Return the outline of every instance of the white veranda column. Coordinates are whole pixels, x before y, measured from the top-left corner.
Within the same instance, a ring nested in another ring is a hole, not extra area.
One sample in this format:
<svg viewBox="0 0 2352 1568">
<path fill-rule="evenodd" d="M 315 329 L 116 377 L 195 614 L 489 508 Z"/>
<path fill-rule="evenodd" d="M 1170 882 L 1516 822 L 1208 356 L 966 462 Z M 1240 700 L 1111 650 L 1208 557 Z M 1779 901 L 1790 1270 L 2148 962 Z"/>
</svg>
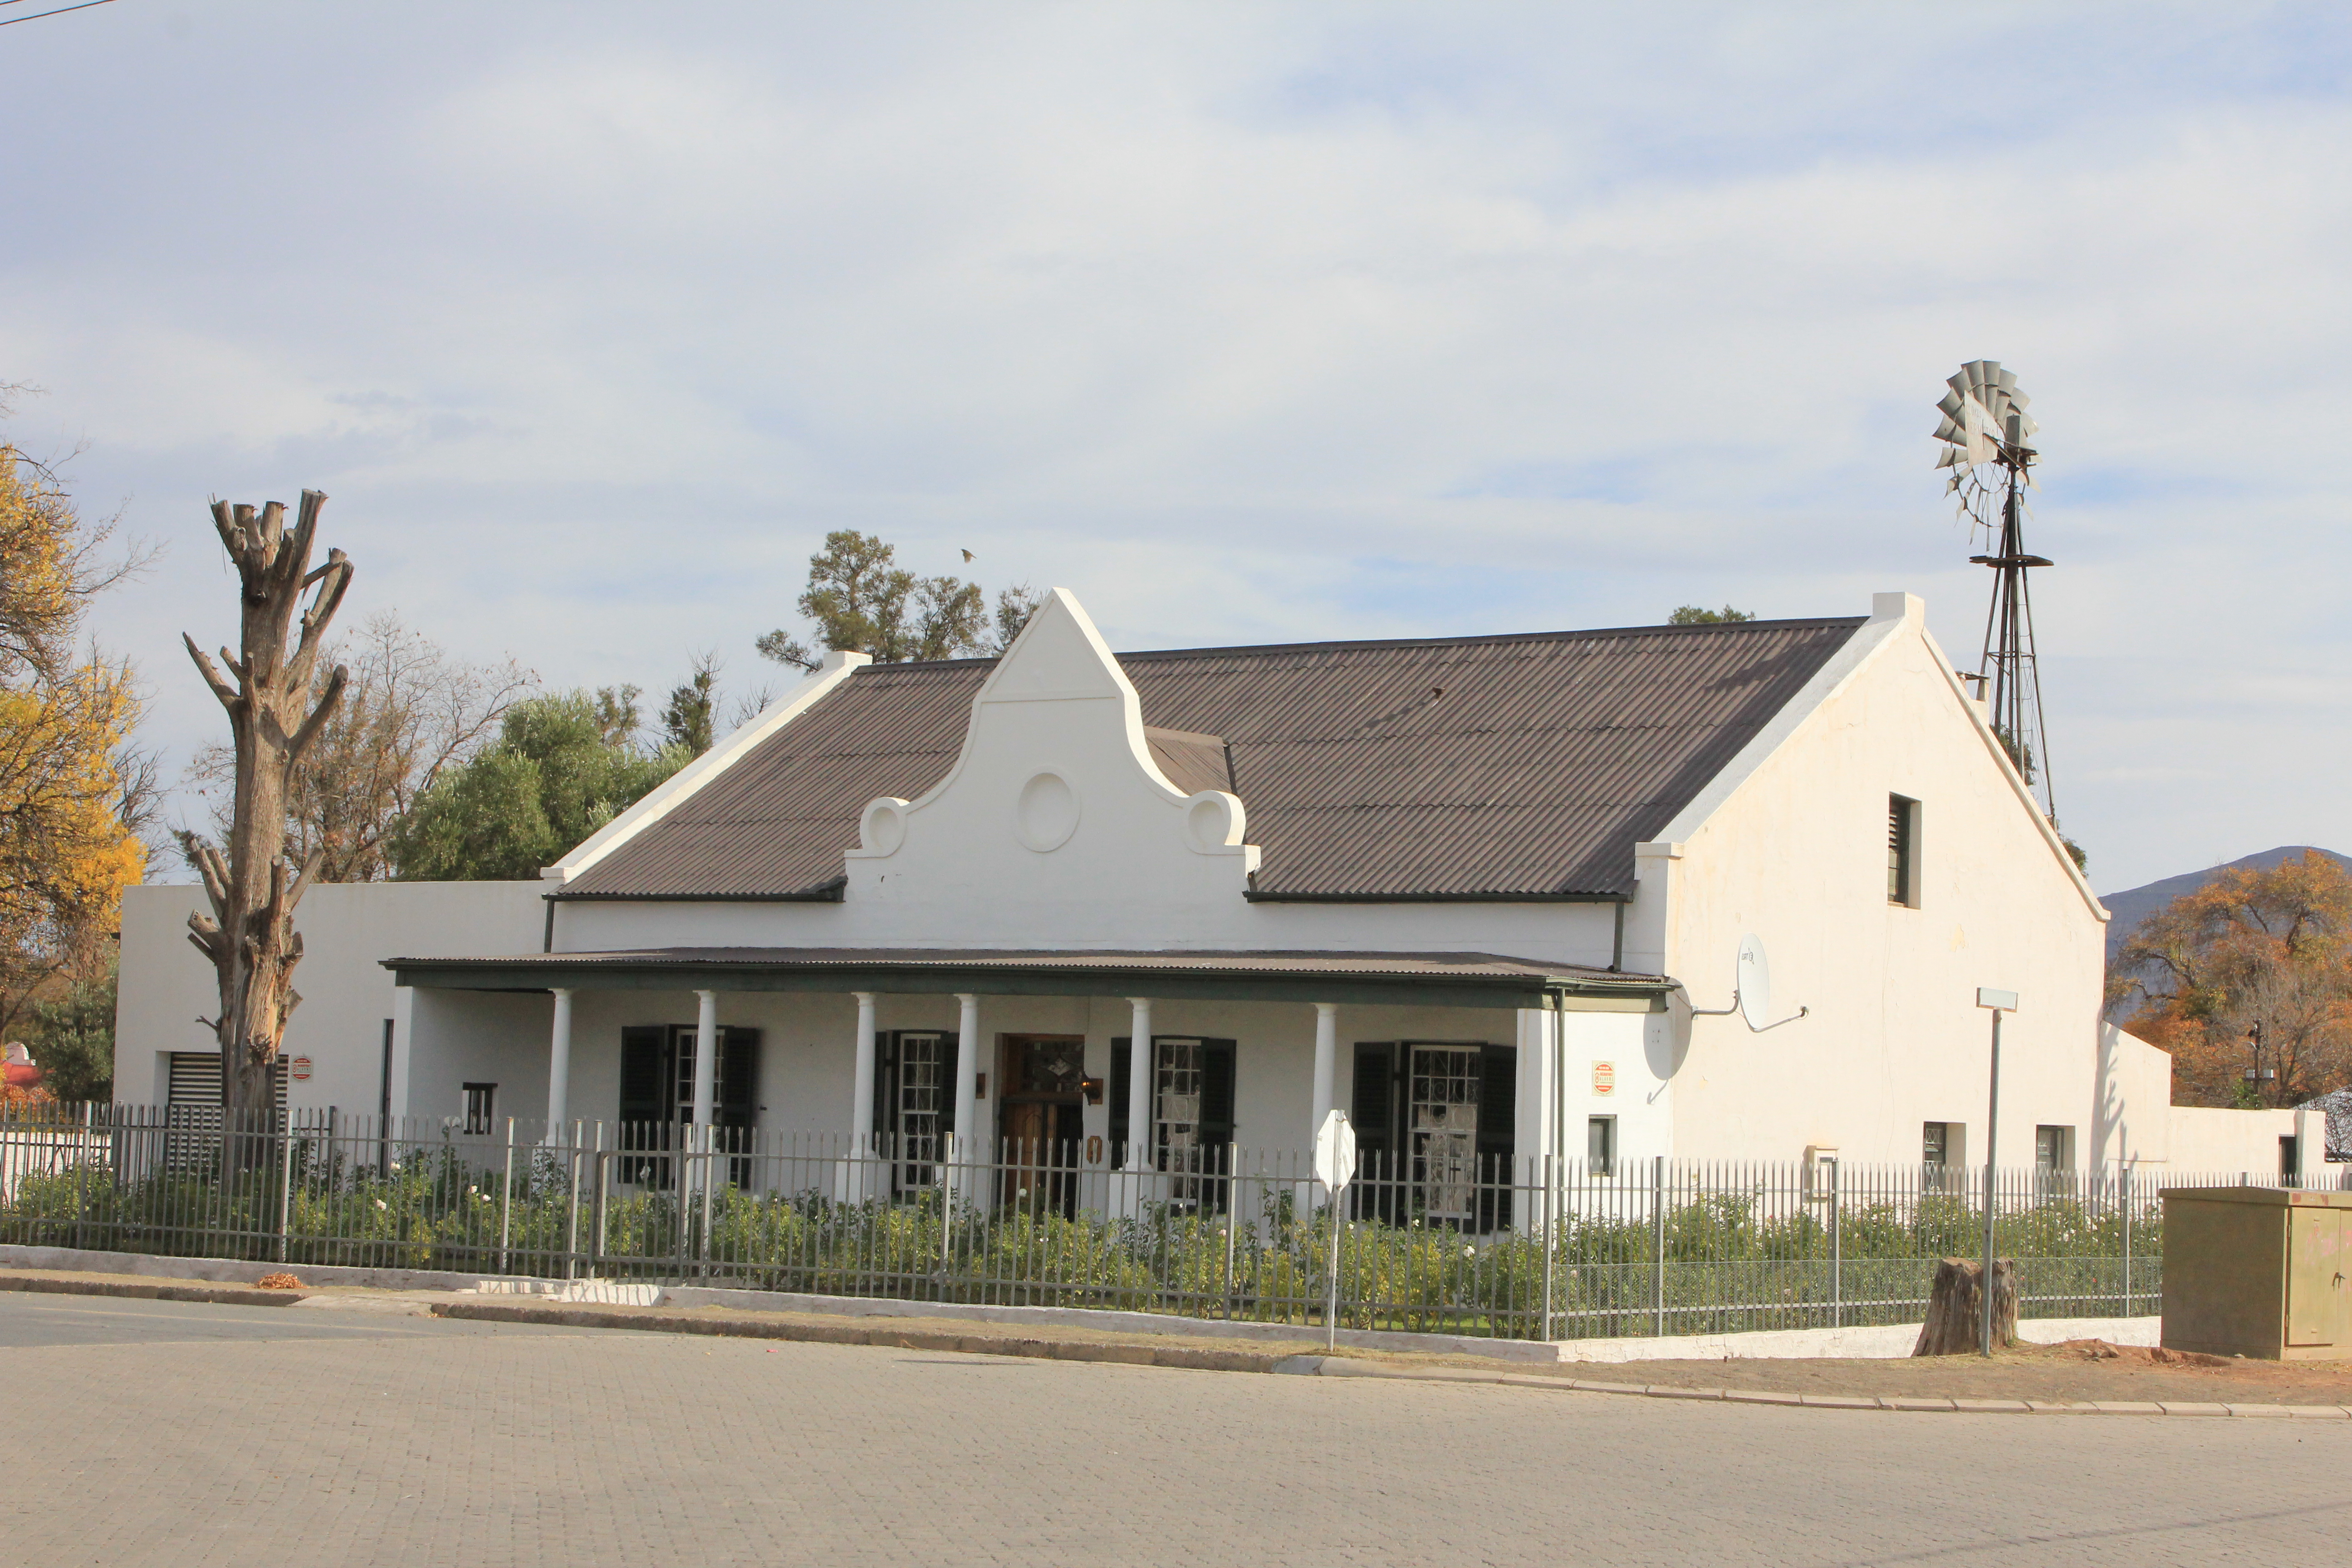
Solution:
<svg viewBox="0 0 2352 1568">
<path fill-rule="evenodd" d="M 981 1125 L 977 1107 L 976 1080 L 983 1065 L 979 1029 L 979 997 L 973 994 L 957 994 L 959 1005 L 958 1049 L 953 1131 L 957 1145 L 959 1163 L 989 1160 L 993 1154 L 992 1143 Z"/>
<path fill-rule="evenodd" d="M 848 1126 L 851 1136 L 849 1150 L 853 1159 L 869 1153 L 873 1146 L 873 1109 L 877 1072 L 876 1049 L 876 995 L 870 992 L 853 993 L 856 1002 L 855 1066 L 853 1100 Z"/>
<path fill-rule="evenodd" d="M 1130 1067 L 1129 1092 L 1127 1169 L 1139 1171 L 1150 1168 L 1153 1142 L 1152 1093 L 1154 1086 L 1154 1063 L 1152 1047 L 1152 1001 L 1149 998 L 1129 998 L 1131 1008 Z"/>
<path fill-rule="evenodd" d="M 706 990 L 696 992 L 698 1004 L 692 1089 L 692 1120 L 697 1128 L 708 1128 L 713 1119 L 718 1049 L 716 992 Z"/>
<path fill-rule="evenodd" d="M 551 1142 L 561 1136 L 560 1129 L 568 1119 L 568 1089 L 572 1023 L 573 991 L 569 988 L 554 988 L 547 1101 L 547 1138 Z"/>
<path fill-rule="evenodd" d="M 1313 1074 L 1312 1120 L 1308 1132 L 1307 1147 L 1311 1148 L 1328 1113 L 1335 1108 L 1338 1052 L 1337 1004 L 1316 1003 L 1317 1015 Z"/>
</svg>

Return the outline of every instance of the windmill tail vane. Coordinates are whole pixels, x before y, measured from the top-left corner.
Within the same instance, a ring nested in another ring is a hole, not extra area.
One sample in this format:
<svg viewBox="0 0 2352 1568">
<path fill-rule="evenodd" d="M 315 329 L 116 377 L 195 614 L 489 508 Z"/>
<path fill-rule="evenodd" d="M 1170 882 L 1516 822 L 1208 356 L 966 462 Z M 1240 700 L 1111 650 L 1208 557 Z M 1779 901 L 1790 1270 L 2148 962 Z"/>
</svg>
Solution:
<svg viewBox="0 0 2352 1568">
<path fill-rule="evenodd" d="M 1942 445 L 1935 466 L 1950 471 L 1946 493 L 1958 495 L 1958 515 L 1987 536 L 1991 551 L 1969 558 L 1995 572 L 1979 673 L 1979 696 L 1987 701 L 1991 725 L 2053 825 L 2056 820 L 2032 620 L 2030 572 L 2053 564 L 2046 557 L 2028 553 L 2022 542 L 2023 489 L 2033 484 L 2032 469 L 2040 454 L 2030 441 L 2039 431 L 2015 374 L 1993 360 L 1969 361 L 1948 381 L 1933 437 Z"/>
</svg>

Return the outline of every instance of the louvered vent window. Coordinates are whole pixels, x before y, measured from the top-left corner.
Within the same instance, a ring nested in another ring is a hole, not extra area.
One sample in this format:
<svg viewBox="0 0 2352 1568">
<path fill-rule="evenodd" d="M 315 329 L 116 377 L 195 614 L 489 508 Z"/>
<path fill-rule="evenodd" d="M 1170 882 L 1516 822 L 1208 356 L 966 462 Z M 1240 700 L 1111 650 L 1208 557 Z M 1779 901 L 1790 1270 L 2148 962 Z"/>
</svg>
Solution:
<svg viewBox="0 0 2352 1568">
<path fill-rule="evenodd" d="M 1887 825 L 1887 896 L 1890 905 L 1915 907 L 1918 906 L 1917 851 L 1917 822 L 1919 803 L 1903 796 L 1890 795 Z"/>
</svg>

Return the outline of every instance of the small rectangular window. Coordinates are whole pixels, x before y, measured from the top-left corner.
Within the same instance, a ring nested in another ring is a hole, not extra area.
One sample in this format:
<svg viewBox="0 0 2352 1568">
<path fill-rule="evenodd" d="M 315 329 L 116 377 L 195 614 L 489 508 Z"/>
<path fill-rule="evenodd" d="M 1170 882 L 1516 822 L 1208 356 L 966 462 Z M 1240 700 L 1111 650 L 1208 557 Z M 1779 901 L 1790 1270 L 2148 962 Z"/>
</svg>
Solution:
<svg viewBox="0 0 2352 1568">
<path fill-rule="evenodd" d="M 469 1134 L 488 1134 L 493 1129 L 495 1119 L 495 1097 L 497 1087 L 496 1083 L 465 1083 L 463 1087 L 464 1112 L 464 1131 Z"/>
<path fill-rule="evenodd" d="M 2045 1173 L 2065 1172 L 2074 1169 L 2073 1127 L 2044 1125 L 2036 1127 L 2036 1170 Z"/>
<path fill-rule="evenodd" d="M 1917 852 L 1919 802 L 1890 794 L 1888 810 L 1887 849 L 1887 895 L 1890 905 L 1916 908 L 1919 905 Z"/>
<path fill-rule="evenodd" d="M 1589 1173 L 1598 1175 L 1613 1175 L 1616 1152 L 1616 1118 L 1612 1116 L 1592 1116 L 1588 1119 L 1588 1141 L 1587 1158 Z"/>
</svg>

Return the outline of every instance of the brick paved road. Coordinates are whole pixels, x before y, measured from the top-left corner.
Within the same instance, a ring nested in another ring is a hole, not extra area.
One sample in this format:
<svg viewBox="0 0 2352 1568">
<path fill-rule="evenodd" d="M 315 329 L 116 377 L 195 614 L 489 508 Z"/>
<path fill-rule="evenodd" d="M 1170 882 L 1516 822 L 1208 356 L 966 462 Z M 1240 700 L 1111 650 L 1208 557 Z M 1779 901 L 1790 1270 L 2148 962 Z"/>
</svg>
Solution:
<svg viewBox="0 0 2352 1568">
<path fill-rule="evenodd" d="M 29 1564 L 1221 1564 L 1490 1563 L 2119 1564 L 2339 1561 L 2352 1532 L 2352 1425 L 2140 1418 L 1909 1415 L 1701 1405 L 1498 1388 L 1232 1374 L 617 1332 L 520 1331 L 405 1320 L 323 1327 L 311 1311 L 82 1301 L 125 1317 L 61 1334 L 21 1321 L 58 1303 L 0 1299 L 1 1562 Z"/>
</svg>

